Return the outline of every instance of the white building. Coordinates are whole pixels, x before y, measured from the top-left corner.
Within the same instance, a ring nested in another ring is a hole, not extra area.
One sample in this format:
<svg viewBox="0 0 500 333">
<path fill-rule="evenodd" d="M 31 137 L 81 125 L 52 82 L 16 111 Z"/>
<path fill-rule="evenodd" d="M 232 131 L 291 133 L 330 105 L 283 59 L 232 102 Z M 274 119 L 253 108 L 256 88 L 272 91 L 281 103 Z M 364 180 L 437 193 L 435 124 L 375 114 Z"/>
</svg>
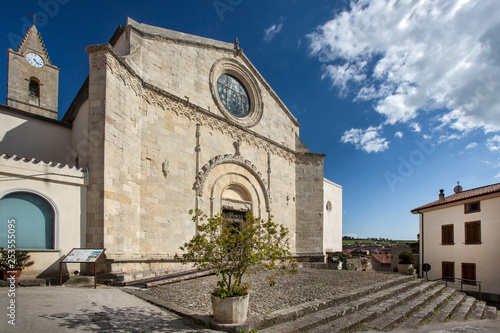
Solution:
<svg viewBox="0 0 500 333">
<path fill-rule="evenodd" d="M 431 269 L 428 273 L 429 279 L 436 279 L 448 277 L 459 279 L 465 279 L 465 286 L 469 280 L 481 281 L 483 298 L 496 300 L 500 300 L 500 248 L 498 242 L 500 235 L 500 183 L 464 191 L 458 185 L 455 189 L 455 194 L 446 197 L 442 189 L 438 200 L 414 209 L 410 212 L 420 215 L 419 221 L 420 237 L 420 269 L 424 263 L 430 264 Z M 421 268 L 420 274 L 425 275 Z"/>
</svg>

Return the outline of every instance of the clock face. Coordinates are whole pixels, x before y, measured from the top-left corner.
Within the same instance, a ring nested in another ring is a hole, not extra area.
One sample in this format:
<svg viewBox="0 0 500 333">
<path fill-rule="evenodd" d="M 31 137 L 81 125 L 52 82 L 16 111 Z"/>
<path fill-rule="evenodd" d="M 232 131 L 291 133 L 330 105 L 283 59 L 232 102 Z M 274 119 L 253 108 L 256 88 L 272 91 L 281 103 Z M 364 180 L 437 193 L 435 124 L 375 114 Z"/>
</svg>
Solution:
<svg viewBox="0 0 500 333">
<path fill-rule="evenodd" d="M 40 55 L 33 53 L 28 53 L 26 56 L 26 60 L 33 66 L 39 68 L 43 67 L 44 65 L 44 61 Z"/>
</svg>

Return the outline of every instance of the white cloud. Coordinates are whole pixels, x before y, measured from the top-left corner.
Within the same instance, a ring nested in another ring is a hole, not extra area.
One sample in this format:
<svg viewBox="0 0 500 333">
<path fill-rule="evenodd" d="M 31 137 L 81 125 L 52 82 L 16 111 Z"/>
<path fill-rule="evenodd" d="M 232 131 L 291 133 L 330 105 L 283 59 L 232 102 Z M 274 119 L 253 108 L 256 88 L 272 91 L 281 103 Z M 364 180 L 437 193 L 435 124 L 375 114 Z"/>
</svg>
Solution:
<svg viewBox="0 0 500 333">
<path fill-rule="evenodd" d="M 413 132 L 419 132 L 421 131 L 421 127 L 419 123 L 413 122 L 415 123 L 411 123 L 410 126 L 412 128 Z"/>
<path fill-rule="evenodd" d="M 478 147 L 479 144 L 476 142 L 472 142 L 466 146 L 465 149 L 472 149 Z"/>
<path fill-rule="evenodd" d="M 285 18 L 284 17 L 280 17 L 278 20 L 278 22 L 272 25 L 268 28 L 265 30 L 264 41 L 266 42 L 270 42 L 275 36 L 277 34 L 281 31 L 284 25 Z"/>
<path fill-rule="evenodd" d="M 486 144 L 488 149 L 493 152 L 498 151 L 500 151 L 500 137 L 499 135 L 495 135 L 494 137 L 488 139 Z"/>
<path fill-rule="evenodd" d="M 403 136 L 403 132 L 399 131 L 395 133 L 395 137 L 400 138 L 404 137 Z"/>
<path fill-rule="evenodd" d="M 345 131 L 341 139 L 341 143 L 352 143 L 357 149 L 361 149 L 369 153 L 374 152 L 382 152 L 388 149 L 389 142 L 385 138 L 381 138 L 379 132 L 381 130 L 381 126 L 377 127 L 370 126 L 369 128 L 365 130 L 352 128 L 349 131 Z"/>
<path fill-rule="evenodd" d="M 324 76 L 330 78 L 334 86 L 339 88 L 342 95 L 353 94 L 355 100 L 372 100 L 375 111 L 384 116 L 386 124 L 411 123 L 418 117 L 432 113 L 445 127 L 457 132 L 467 133 L 479 128 L 486 132 L 500 131 L 500 96 L 497 92 L 500 84 L 500 7 L 496 1 L 462 1 L 450 0 L 434 1 L 418 0 L 412 1 L 360 0 L 351 2 L 349 10 L 340 13 L 308 35 L 310 51 L 324 64 Z"/>
</svg>

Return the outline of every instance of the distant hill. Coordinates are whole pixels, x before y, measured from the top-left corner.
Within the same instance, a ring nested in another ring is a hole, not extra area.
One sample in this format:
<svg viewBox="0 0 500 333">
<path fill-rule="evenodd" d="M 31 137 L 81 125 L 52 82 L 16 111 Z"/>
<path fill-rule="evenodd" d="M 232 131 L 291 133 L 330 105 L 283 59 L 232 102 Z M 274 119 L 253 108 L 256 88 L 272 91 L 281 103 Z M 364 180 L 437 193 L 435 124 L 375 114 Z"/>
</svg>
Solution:
<svg viewBox="0 0 500 333">
<path fill-rule="evenodd" d="M 365 244 L 371 244 L 392 245 L 405 245 L 419 242 L 415 240 L 388 240 L 382 241 L 378 240 L 366 239 L 343 239 L 342 241 L 342 245 L 346 245 Z"/>
</svg>

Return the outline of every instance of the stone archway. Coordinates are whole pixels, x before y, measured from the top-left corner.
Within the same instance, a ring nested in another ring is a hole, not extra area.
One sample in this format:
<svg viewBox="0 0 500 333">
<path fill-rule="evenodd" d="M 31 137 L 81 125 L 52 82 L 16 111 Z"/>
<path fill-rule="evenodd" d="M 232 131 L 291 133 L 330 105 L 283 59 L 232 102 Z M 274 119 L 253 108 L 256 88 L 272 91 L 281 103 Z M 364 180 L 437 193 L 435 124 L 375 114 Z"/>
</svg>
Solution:
<svg viewBox="0 0 500 333">
<path fill-rule="evenodd" d="M 244 211 L 251 210 L 255 216 L 262 217 L 265 212 L 270 213 L 270 204 L 269 195 L 265 183 L 257 169 L 250 161 L 244 159 L 239 155 L 226 154 L 218 156 L 209 161 L 201 170 L 194 185 L 198 198 L 198 208 L 212 216 L 222 213 L 223 208 L 238 211 Z"/>
</svg>

